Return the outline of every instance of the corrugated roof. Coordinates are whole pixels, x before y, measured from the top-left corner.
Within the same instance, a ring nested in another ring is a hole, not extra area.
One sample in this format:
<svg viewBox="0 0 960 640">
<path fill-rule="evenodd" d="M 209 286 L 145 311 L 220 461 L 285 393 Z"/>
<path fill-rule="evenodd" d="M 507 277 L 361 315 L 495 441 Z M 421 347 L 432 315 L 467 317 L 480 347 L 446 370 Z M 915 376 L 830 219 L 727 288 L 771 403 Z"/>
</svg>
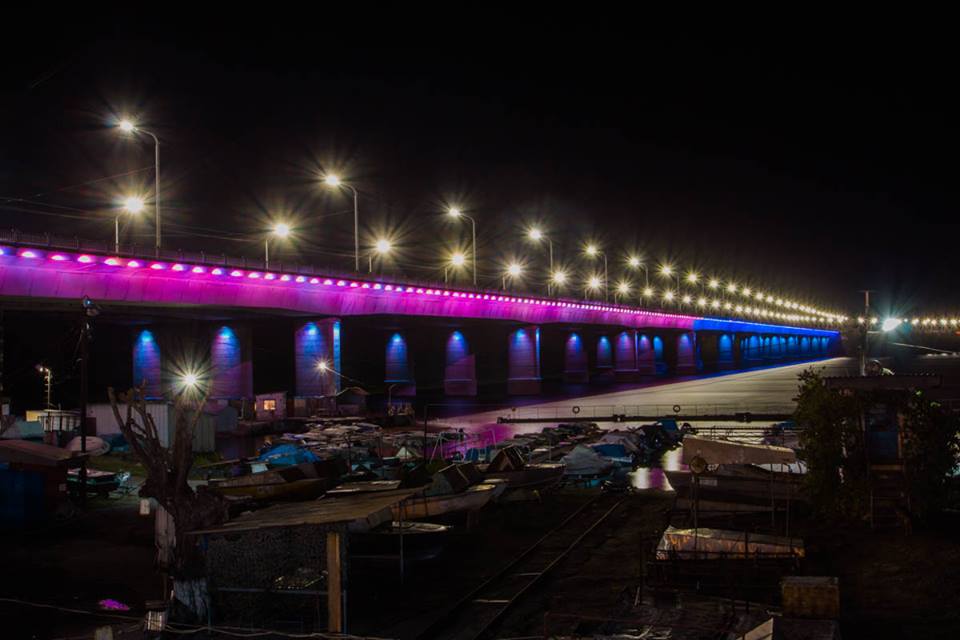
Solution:
<svg viewBox="0 0 960 640">
<path fill-rule="evenodd" d="M 356 523 L 362 530 L 366 521 L 376 516 L 382 511 L 420 491 L 420 489 L 400 489 L 402 490 L 381 491 L 333 498 L 325 497 L 312 501 L 274 505 L 265 509 L 245 514 L 219 527 L 189 532 L 193 534 L 221 534 L 272 528 L 311 525 L 349 524 Z M 371 527 L 380 522 L 370 522 Z"/>
</svg>

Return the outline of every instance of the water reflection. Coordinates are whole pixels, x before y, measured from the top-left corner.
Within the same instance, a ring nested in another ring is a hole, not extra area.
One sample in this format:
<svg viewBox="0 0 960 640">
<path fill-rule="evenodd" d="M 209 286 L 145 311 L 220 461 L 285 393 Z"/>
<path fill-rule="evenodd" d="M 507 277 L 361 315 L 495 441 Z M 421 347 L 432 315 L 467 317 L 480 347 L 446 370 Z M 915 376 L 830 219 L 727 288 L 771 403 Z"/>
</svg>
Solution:
<svg viewBox="0 0 960 640">
<path fill-rule="evenodd" d="M 686 470 L 688 467 L 682 463 L 682 449 L 679 447 L 665 452 L 659 461 L 652 466 L 639 468 L 629 474 L 632 488 L 643 490 L 650 489 L 668 491 L 674 491 L 664 471 L 675 471 Z"/>
</svg>

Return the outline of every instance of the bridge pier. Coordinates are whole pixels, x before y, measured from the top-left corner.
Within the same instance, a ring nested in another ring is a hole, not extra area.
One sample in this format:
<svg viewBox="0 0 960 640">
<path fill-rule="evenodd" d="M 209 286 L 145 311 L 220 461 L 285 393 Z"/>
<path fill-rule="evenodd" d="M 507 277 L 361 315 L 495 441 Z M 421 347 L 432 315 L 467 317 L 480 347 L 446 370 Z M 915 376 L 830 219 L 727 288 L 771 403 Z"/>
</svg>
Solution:
<svg viewBox="0 0 960 640">
<path fill-rule="evenodd" d="M 406 334 L 398 330 L 390 333 L 385 350 L 385 375 L 384 382 L 389 390 L 389 395 L 396 397 L 409 397 L 416 396 L 416 383 L 413 364 Z"/>
<path fill-rule="evenodd" d="M 564 361 L 562 379 L 565 384 L 584 384 L 589 382 L 589 358 L 584 343 L 581 331 L 570 331 L 566 336 L 563 347 L 564 351 Z"/>
<path fill-rule="evenodd" d="M 341 346 L 340 342 L 341 324 L 339 317 L 305 322 L 296 328 L 294 338 L 295 394 L 300 397 L 321 396 L 333 396 L 340 391 L 340 377 L 336 374 L 341 371 Z"/>
<path fill-rule="evenodd" d="M 695 332 L 685 332 L 677 334 L 675 344 L 676 344 L 674 373 L 677 375 L 693 375 L 697 373 L 699 368 L 697 360 L 696 337 Z"/>
<path fill-rule="evenodd" d="M 614 374 L 617 382 L 634 382 L 639 381 L 641 377 L 638 360 L 638 334 L 636 330 L 630 329 L 620 332 L 616 337 L 614 348 Z"/>
<path fill-rule="evenodd" d="M 216 400 L 233 400 L 253 397 L 252 341 L 249 328 L 233 325 L 220 325 L 214 329 L 210 344 L 211 385 L 209 398 Z"/>
<path fill-rule="evenodd" d="M 510 332 L 508 340 L 508 368 L 507 389 L 508 395 L 535 395 L 541 392 L 540 343 L 540 327 L 531 325 L 515 329 Z"/>
<path fill-rule="evenodd" d="M 614 379 L 614 360 L 613 345 L 608 335 L 602 334 L 597 337 L 595 354 L 594 371 L 591 377 L 592 381 L 596 383 L 611 383 Z"/>
<path fill-rule="evenodd" d="M 133 341 L 132 359 L 133 369 L 133 385 L 143 385 L 144 396 L 148 399 L 159 399 L 163 397 L 163 370 L 162 351 L 155 330 L 145 328 L 136 330 Z"/>
<path fill-rule="evenodd" d="M 471 352 L 465 335 L 460 329 L 451 332 L 447 338 L 445 349 L 444 394 L 448 396 L 477 396 L 476 356 Z"/>
</svg>

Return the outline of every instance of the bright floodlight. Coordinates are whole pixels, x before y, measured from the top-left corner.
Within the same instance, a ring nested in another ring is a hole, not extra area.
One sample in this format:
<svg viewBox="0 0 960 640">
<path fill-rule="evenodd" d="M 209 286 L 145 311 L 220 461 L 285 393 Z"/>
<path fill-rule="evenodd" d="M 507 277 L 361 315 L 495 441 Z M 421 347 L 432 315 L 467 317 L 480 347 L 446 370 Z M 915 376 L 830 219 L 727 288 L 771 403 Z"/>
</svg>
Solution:
<svg viewBox="0 0 960 640">
<path fill-rule="evenodd" d="M 883 321 L 882 325 L 882 329 L 885 333 L 893 330 L 897 328 L 902 322 L 899 318 L 888 318 Z"/>
<path fill-rule="evenodd" d="M 601 285 L 601 281 L 599 277 L 593 276 L 588 280 L 588 285 L 590 289 L 598 289 Z"/>
<path fill-rule="evenodd" d="M 668 265 L 663 265 L 660 269 L 660 273 L 664 276 L 668 277 L 672 275 L 673 271 L 672 267 Z"/>
<path fill-rule="evenodd" d="M 555 271 L 552 275 L 552 280 L 554 283 L 562 285 L 566 282 L 567 276 L 565 272 L 561 271 Z"/>
<path fill-rule="evenodd" d="M 742 294 L 748 298 L 751 294 L 751 289 L 748 287 L 744 287 L 742 290 Z"/>
<path fill-rule="evenodd" d="M 529 230 L 528 233 L 529 238 L 535 241 L 542 239 L 543 235 L 540 229 L 534 227 Z"/>
<path fill-rule="evenodd" d="M 507 272 L 510 276 L 514 277 L 518 277 L 522 272 L 522 268 L 520 264 L 516 263 L 511 263 L 508 267 Z"/>
<path fill-rule="evenodd" d="M 455 218 L 460 216 L 462 212 L 457 208 L 456 207 L 452 207 L 448 209 L 448 215 Z"/>
<path fill-rule="evenodd" d="M 123 132 L 130 133 L 135 132 L 136 128 L 135 124 L 131 120 L 127 119 L 122 119 L 118 124 L 118 126 Z"/>
<path fill-rule="evenodd" d="M 598 253 L 598 249 L 595 245 L 591 244 L 590 244 L 585 247 L 585 251 L 588 255 L 593 256 L 594 256 Z"/>
<path fill-rule="evenodd" d="M 136 197 L 127 197 L 123 202 L 123 206 L 125 210 L 129 212 L 134 214 L 139 213 L 143 210 L 144 206 L 144 202 L 142 198 Z"/>
<path fill-rule="evenodd" d="M 736 293 L 737 291 L 737 286 L 735 283 L 732 283 L 728 284 L 727 289 L 726 289 L 728 293 Z"/>
<path fill-rule="evenodd" d="M 329 366 L 326 360 L 319 360 L 316 366 L 319 372 L 326 372 Z"/>
<path fill-rule="evenodd" d="M 328 186 L 335 187 L 340 186 L 341 182 L 340 178 L 334 174 L 328 174 L 324 177 L 324 181 Z"/>
<path fill-rule="evenodd" d="M 465 257 L 463 253 L 455 252 L 451 257 L 450 261 L 452 265 L 459 267 L 465 265 Z"/>
<path fill-rule="evenodd" d="M 392 245 L 390 241 L 386 239 L 380 239 L 376 242 L 375 249 L 378 254 L 384 254 L 388 253 L 392 249 Z"/>
<path fill-rule="evenodd" d="M 633 268 L 637 268 L 639 267 L 641 263 L 639 258 L 634 256 L 633 256 L 629 258 L 628 262 L 629 266 Z"/>
<path fill-rule="evenodd" d="M 669 301 L 673 301 L 674 295 L 672 291 L 666 291 L 663 296 L 665 300 Z"/>
<path fill-rule="evenodd" d="M 692 303 L 691 302 L 692 299 L 690 295 L 684 295 L 682 299 L 682 302 L 686 304 Z"/>
<path fill-rule="evenodd" d="M 648 287 L 643 290 L 643 293 L 644 297 L 651 297 L 654 295 L 654 291 L 652 288 Z"/>
<path fill-rule="evenodd" d="M 273 228 L 273 234 L 281 238 L 285 238 L 289 236 L 291 230 L 288 224 L 284 223 L 276 223 Z"/>
<path fill-rule="evenodd" d="M 699 276 L 698 274 L 694 272 L 690 272 L 687 276 L 687 281 L 691 283 L 695 283 L 699 280 Z"/>
<path fill-rule="evenodd" d="M 198 376 L 194 373 L 188 372 L 182 376 L 182 381 L 185 387 L 189 388 L 193 388 L 197 386 L 198 382 Z"/>
<path fill-rule="evenodd" d="M 630 290 L 630 285 L 626 282 L 622 282 L 617 285 L 617 292 L 622 295 L 628 294 Z"/>
</svg>

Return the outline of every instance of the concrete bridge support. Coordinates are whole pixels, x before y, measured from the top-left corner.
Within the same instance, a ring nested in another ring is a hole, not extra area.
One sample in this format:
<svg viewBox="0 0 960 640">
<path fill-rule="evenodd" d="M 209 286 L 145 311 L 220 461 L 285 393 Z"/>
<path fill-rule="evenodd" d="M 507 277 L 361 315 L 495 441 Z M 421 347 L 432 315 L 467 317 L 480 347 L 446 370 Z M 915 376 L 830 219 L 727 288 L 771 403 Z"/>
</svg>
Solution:
<svg viewBox="0 0 960 640">
<path fill-rule="evenodd" d="M 564 343 L 564 359 L 562 379 L 565 384 L 584 384 L 589 382 L 589 358 L 581 331 L 571 331 L 566 336 Z"/>
<path fill-rule="evenodd" d="M 211 381 L 210 398 L 216 400 L 229 400 L 253 397 L 252 339 L 249 328 L 233 324 L 218 326 L 214 329 L 210 344 L 210 377 Z"/>
<path fill-rule="evenodd" d="M 652 337 L 650 334 L 638 333 L 637 338 L 637 365 L 638 373 L 642 376 L 655 376 L 657 373 L 656 359 Z"/>
<path fill-rule="evenodd" d="M 135 330 L 133 342 L 132 360 L 133 368 L 133 385 L 144 384 L 144 396 L 149 399 L 160 399 L 163 394 L 163 367 L 162 352 L 158 337 L 154 329 L 148 328 Z"/>
<path fill-rule="evenodd" d="M 414 371 L 414 365 L 406 333 L 399 330 L 390 332 L 385 348 L 385 372 L 384 383 L 393 397 L 410 397 L 416 395 L 416 381 Z"/>
<path fill-rule="evenodd" d="M 613 381 L 614 377 L 614 348 L 609 336 L 605 334 L 602 334 L 597 337 L 596 343 L 595 356 L 592 379 L 593 382 L 608 383 Z"/>
<path fill-rule="evenodd" d="M 446 341 L 445 350 L 444 394 L 448 396 L 477 396 L 476 356 L 471 352 L 467 339 L 462 331 L 458 329 L 449 333 Z"/>
<path fill-rule="evenodd" d="M 295 329 L 294 340 L 295 392 L 297 396 L 331 396 L 340 391 L 340 378 L 335 372 L 341 372 L 341 347 L 340 340 L 341 326 L 339 318 L 327 318 L 303 323 Z"/>
<path fill-rule="evenodd" d="M 682 332 L 676 336 L 676 341 L 675 364 L 674 371 L 676 375 L 693 375 L 697 373 L 699 369 L 697 358 L 696 340 L 696 336 L 694 332 Z"/>
<path fill-rule="evenodd" d="M 619 382 L 632 382 L 639 381 L 641 377 L 638 360 L 638 334 L 636 330 L 629 329 L 622 331 L 616 336 L 614 346 L 614 371 L 615 379 Z"/>
<path fill-rule="evenodd" d="M 508 367 L 507 392 L 511 395 L 532 395 L 539 394 L 541 390 L 540 349 L 540 328 L 536 326 L 525 326 L 511 331 L 508 340 Z"/>
</svg>

